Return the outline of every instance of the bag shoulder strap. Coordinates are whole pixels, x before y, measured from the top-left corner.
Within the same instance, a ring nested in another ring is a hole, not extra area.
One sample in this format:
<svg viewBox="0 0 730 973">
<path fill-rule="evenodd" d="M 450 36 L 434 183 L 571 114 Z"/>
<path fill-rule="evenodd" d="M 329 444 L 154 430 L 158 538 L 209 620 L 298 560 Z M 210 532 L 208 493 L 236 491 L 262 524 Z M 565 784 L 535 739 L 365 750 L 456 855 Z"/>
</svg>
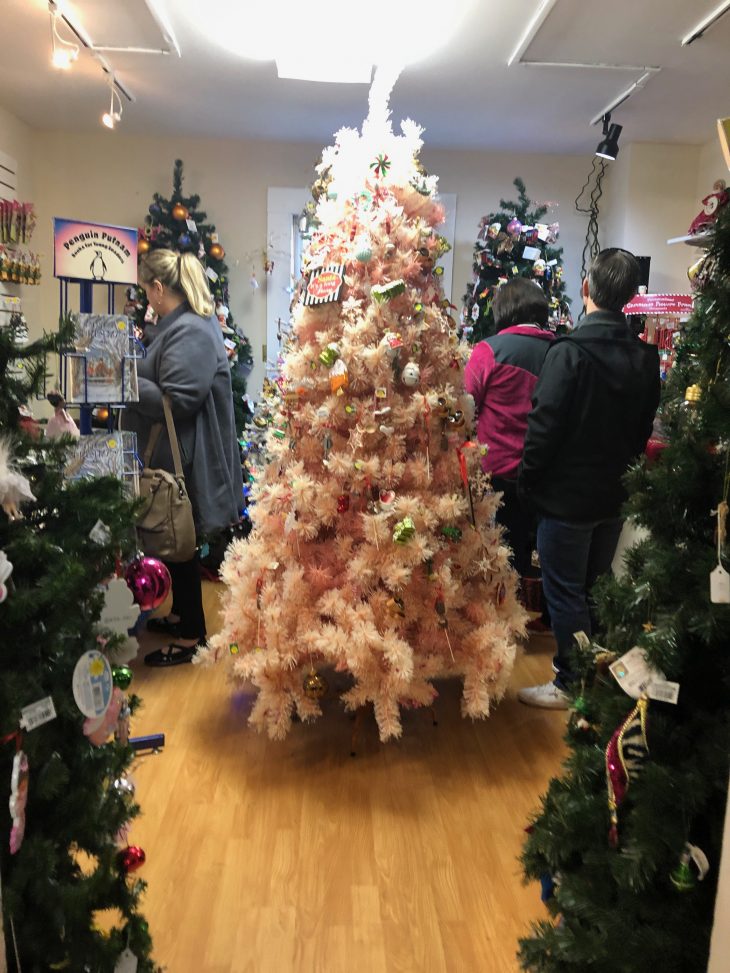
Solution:
<svg viewBox="0 0 730 973">
<path fill-rule="evenodd" d="M 170 445 L 172 453 L 175 475 L 179 477 L 183 476 L 181 457 L 178 440 L 170 405 L 169 397 L 163 393 L 163 406 Z M 149 467 L 152 455 L 162 431 L 162 423 L 156 423 L 151 431 L 144 457 L 144 466 Z"/>
</svg>

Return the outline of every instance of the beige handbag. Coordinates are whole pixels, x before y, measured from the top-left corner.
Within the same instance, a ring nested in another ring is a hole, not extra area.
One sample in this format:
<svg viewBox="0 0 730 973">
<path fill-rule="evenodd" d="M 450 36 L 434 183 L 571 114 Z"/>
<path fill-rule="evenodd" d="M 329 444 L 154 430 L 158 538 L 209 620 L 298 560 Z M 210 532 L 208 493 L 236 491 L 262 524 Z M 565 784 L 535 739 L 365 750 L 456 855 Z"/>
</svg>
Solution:
<svg viewBox="0 0 730 973">
<path fill-rule="evenodd" d="M 140 545 L 145 555 L 171 562 L 182 562 L 191 560 L 196 550 L 196 538 L 192 507 L 186 488 L 177 436 L 168 397 L 163 394 L 163 406 L 174 466 L 174 475 L 162 469 L 150 469 L 149 464 L 162 429 L 162 423 L 155 424 L 151 432 L 144 458 L 144 468 L 140 474 L 139 483 L 140 498 L 144 501 L 138 514 L 136 526 Z"/>
</svg>

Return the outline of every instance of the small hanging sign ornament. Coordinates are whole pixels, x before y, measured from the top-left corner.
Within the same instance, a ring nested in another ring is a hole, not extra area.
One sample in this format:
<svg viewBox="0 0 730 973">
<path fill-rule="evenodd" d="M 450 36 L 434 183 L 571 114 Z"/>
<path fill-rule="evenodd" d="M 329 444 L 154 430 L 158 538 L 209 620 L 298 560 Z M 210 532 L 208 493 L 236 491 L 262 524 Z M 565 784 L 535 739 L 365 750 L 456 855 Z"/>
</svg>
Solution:
<svg viewBox="0 0 730 973">
<path fill-rule="evenodd" d="M 730 574 L 722 565 L 722 553 L 726 542 L 727 532 L 728 501 L 724 499 L 719 503 L 716 510 L 711 511 L 712 515 L 717 515 L 717 549 L 718 563 L 716 567 L 710 574 L 710 601 L 715 604 L 730 604 Z"/>
</svg>

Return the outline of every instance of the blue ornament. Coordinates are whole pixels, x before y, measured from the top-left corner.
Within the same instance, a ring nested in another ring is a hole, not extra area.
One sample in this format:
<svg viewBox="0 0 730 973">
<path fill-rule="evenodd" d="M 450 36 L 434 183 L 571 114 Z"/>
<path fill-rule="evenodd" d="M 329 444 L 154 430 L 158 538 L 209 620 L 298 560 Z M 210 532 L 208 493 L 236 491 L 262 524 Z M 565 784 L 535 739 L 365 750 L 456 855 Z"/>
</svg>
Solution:
<svg viewBox="0 0 730 973">
<path fill-rule="evenodd" d="M 189 247 L 192 241 L 190 234 L 184 232 L 179 236 L 178 240 L 178 244 L 182 247 Z"/>
<path fill-rule="evenodd" d="M 160 216 L 162 211 L 160 205 L 156 203 L 152 203 L 149 207 L 149 212 L 152 216 L 156 217 Z"/>
</svg>

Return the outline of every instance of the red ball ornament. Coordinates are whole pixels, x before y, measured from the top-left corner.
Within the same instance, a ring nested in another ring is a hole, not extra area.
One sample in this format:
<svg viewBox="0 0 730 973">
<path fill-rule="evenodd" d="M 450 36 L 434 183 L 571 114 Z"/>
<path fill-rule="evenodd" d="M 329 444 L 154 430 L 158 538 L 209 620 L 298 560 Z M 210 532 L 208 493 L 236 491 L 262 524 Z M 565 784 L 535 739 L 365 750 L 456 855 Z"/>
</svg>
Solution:
<svg viewBox="0 0 730 973">
<path fill-rule="evenodd" d="M 117 859 L 120 871 L 126 875 L 139 869 L 145 863 L 146 857 L 144 850 L 138 846 L 128 846 L 118 853 Z"/>
<path fill-rule="evenodd" d="M 135 602 L 143 612 L 152 610 L 160 606 L 168 595 L 171 585 L 171 579 L 167 567 L 159 560 L 149 557 L 139 557 L 130 562 L 125 571 L 125 580 L 133 596 Z"/>
<path fill-rule="evenodd" d="M 171 213 L 172 217 L 176 220 L 181 221 L 187 220 L 189 217 L 189 211 L 185 206 L 178 202 L 173 207 Z"/>
<path fill-rule="evenodd" d="M 224 248 L 218 243 L 213 243 L 209 249 L 209 256 L 216 260 L 221 260 L 224 258 L 225 254 Z"/>
</svg>

